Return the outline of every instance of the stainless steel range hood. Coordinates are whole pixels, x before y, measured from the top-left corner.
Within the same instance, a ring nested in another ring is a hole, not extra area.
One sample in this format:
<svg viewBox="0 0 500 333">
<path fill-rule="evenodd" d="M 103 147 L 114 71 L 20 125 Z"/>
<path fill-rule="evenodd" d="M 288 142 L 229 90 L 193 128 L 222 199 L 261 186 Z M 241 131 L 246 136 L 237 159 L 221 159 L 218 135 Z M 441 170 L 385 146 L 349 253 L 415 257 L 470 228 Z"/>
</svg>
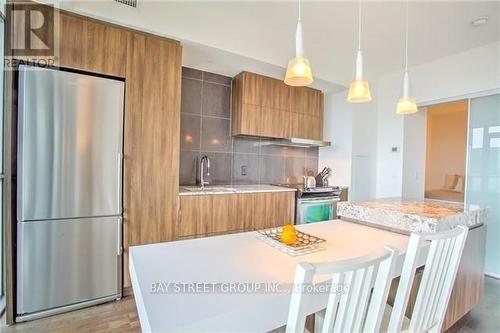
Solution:
<svg viewBox="0 0 500 333">
<path fill-rule="evenodd" d="M 331 142 L 327 141 L 320 140 L 316 140 L 300 138 L 292 138 L 288 139 L 283 139 L 279 141 L 281 141 L 283 145 L 293 146 L 308 147 L 324 147 L 331 146 Z"/>
<path fill-rule="evenodd" d="M 269 145 L 293 146 L 310 148 L 313 147 L 326 147 L 331 146 L 331 142 L 327 141 L 320 140 L 316 140 L 300 138 L 290 138 L 288 139 L 278 139 L 270 140 L 266 143 Z"/>
</svg>

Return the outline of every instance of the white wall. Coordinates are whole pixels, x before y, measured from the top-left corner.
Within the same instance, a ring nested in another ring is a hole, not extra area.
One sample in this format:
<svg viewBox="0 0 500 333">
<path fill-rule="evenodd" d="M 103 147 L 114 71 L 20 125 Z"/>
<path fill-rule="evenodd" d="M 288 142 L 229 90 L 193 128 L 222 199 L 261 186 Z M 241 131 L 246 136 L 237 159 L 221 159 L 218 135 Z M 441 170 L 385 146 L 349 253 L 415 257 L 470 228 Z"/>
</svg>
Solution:
<svg viewBox="0 0 500 333">
<path fill-rule="evenodd" d="M 406 116 L 404 120 L 403 159 L 402 197 L 409 199 L 424 199 L 425 191 L 425 186 L 426 150 L 427 112 L 426 108 L 421 108 L 418 113 Z"/>
<path fill-rule="evenodd" d="M 438 60 L 410 68 L 411 92 L 419 105 L 426 104 L 444 99 L 458 99 L 466 95 L 500 88 L 500 42 L 497 42 Z M 378 91 L 377 98 L 378 134 L 376 185 L 376 198 L 402 196 L 403 184 L 404 116 L 395 115 L 395 111 L 402 84 L 402 72 L 395 72 L 382 76 L 377 83 Z M 391 152 L 391 147 L 398 147 L 400 152 Z"/>
<path fill-rule="evenodd" d="M 320 148 L 319 155 L 319 167 L 330 166 L 334 172 L 330 182 L 335 185 L 349 186 L 349 200 L 362 200 L 374 198 L 375 192 L 375 187 L 377 140 L 377 108 L 374 102 L 363 104 L 350 104 L 346 102 L 346 91 L 338 93 L 325 95 L 324 139 L 332 142 L 332 146 L 327 148 Z M 372 87 L 372 95 L 376 92 Z"/>
<path fill-rule="evenodd" d="M 319 148 L 319 170 L 326 166 L 332 168 L 333 174 L 329 180 L 332 185 L 351 186 L 351 171 L 352 149 L 352 113 L 351 106 L 345 101 L 346 95 L 346 91 L 338 93 L 325 95 L 324 120 L 323 135 L 325 140 L 332 142 L 332 147 Z"/>
<path fill-rule="evenodd" d="M 376 188 L 376 180 L 377 130 L 377 105 L 375 101 L 372 102 L 352 105 L 353 118 L 352 147 L 352 154 L 353 158 L 352 165 L 352 178 L 350 194 L 350 199 L 355 200 L 366 200 L 375 198 Z M 370 85 L 372 96 L 376 96 L 376 89 L 374 85 Z"/>
<path fill-rule="evenodd" d="M 382 77 L 378 82 L 379 89 L 376 97 L 378 110 L 377 127 L 377 147 L 376 178 L 376 197 L 396 197 L 401 195 L 402 183 L 402 161 L 403 125 L 403 117 L 395 114 L 397 102 L 401 89 L 401 81 L 399 73 Z"/>
</svg>

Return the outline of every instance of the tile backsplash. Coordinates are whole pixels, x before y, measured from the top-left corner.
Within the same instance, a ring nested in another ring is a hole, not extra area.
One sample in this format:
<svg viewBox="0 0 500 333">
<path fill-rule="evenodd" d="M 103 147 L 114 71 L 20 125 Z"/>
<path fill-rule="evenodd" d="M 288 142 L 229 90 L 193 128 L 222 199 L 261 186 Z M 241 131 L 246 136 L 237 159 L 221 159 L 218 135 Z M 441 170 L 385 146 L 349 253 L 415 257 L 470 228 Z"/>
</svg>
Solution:
<svg viewBox="0 0 500 333">
<path fill-rule="evenodd" d="M 232 78 L 216 74 L 183 67 L 182 74 L 180 169 L 180 185 L 192 185 L 197 182 L 199 171 L 199 161 L 202 156 L 207 155 L 211 163 L 210 174 L 207 178 L 211 184 L 240 184 L 301 183 L 303 174 L 312 173 L 317 174 L 318 164 L 318 148 L 310 148 L 290 147 L 274 145 L 271 140 L 263 138 L 231 137 L 231 84 Z"/>
</svg>

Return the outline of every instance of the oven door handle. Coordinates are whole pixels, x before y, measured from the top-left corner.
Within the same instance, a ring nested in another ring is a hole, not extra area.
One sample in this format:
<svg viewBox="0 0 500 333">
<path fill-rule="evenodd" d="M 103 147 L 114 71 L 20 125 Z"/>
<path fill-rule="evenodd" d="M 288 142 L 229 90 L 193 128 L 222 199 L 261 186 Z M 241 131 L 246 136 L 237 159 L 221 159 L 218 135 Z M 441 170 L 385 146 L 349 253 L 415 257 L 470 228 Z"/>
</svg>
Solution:
<svg viewBox="0 0 500 333">
<path fill-rule="evenodd" d="M 320 199 L 298 199 L 299 203 L 307 204 L 309 203 L 313 204 L 317 204 L 332 203 L 338 202 L 341 200 L 338 198 L 332 198 L 326 199 L 322 198 Z"/>
</svg>

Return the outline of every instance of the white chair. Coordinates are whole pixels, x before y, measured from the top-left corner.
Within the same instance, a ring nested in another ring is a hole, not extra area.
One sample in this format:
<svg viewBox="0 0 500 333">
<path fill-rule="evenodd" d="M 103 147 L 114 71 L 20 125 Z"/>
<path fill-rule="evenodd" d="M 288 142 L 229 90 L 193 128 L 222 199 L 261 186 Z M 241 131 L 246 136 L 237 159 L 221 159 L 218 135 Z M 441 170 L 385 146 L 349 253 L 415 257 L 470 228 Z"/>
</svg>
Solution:
<svg viewBox="0 0 500 333">
<path fill-rule="evenodd" d="M 416 333 L 427 332 L 436 333 L 441 332 L 448 304 L 456 276 L 469 228 L 459 226 L 450 231 L 428 234 L 412 234 L 409 243 L 391 315 L 388 326 L 387 332 L 401 332 L 409 297 L 415 274 L 418 259 L 422 254 L 422 243 L 430 240 L 430 246 L 410 322 L 409 327 L 405 327 L 409 332 Z"/>
<path fill-rule="evenodd" d="M 304 332 L 306 316 L 310 314 L 308 310 L 308 299 L 312 295 L 304 289 L 313 285 L 313 279 L 316 274 L 323 275 L 332 273 L 331 287 L 323 323 L 322 332 L 375 332 L 379 331 L 391 281 L 391 274 L 398 252 L 396 248 L 389 247 L 370 255 L 343 261 L 319 263 L 299 263 L 296 270 L 294 284 L 294 290 L 292 294 L 289 311 L 286 332 L 300 333 Z M 335 292 L 342 285 L 348 287 L 341 292 Z"/>
</svg>

